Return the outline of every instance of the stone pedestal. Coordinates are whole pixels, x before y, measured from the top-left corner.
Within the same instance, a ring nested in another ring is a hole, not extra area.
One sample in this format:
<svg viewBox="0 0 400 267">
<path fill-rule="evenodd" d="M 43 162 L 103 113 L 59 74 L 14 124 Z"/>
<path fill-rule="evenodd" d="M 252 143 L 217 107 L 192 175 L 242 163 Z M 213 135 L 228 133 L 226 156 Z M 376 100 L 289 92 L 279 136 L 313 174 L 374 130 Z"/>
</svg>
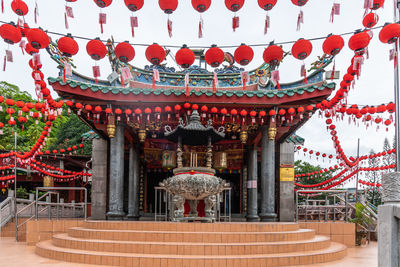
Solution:
<svg viewBox="0 0 400 267">
<path fill-rule="evenodd" d="M 399 251 L 400 245 L 399 223 L 400 217 L 400 172 L 393 173 L 382 174 L 382 200 L 385 204 L 378 207 L 378 267 L 396 267 L 400 266 L 400 255 Z"/>
<path fill-rule="evenodd" d="M 107 186 L 107 156 L 108 144 L 106 140 L 94 138 L 92 142 L 92 183 L 91 206 L 91 219 L 96 220 L 105 220 L 106 218 Z"/>
<path fill-rule="evenodd" d="M 131 220 L 139 220 L 139 157 L 138 148 L 134 146 L 131 146 L 129 152 L 129 174 L 128 207 L 128 213 L 127 217 Z"/>
<path fill-rule="evenodd" d="M 109 211 L 107 214 L 107 218 L 111 220 L 121 220 L 125 215 L 123 208 L 123 197 L 124 175 L 124 125 L 117 125 L 116 128 L 115 137 L 111 139 L 110 146 L 110 172 L 109 195 Z"/>
<path fill-rule="evenodd" d="M 248 151 L 248 176 L 247 193 L 247 211 L 246 220 L 249 222 L 255 222 L 259 221 L 258 211 L 257 198 L 257 149 L 254 147 L 250 147 Z"/>
<path fill-rule="evenodd" d="M 268 126 L 263 126 L 262 132 L 262 136 L 261 167 L 261 211 L 260 215 L 261 221 L 275 221 L 277 216 L 275 212 L 275 140 L 276 128 L 268 128 Z"/>
</svg>

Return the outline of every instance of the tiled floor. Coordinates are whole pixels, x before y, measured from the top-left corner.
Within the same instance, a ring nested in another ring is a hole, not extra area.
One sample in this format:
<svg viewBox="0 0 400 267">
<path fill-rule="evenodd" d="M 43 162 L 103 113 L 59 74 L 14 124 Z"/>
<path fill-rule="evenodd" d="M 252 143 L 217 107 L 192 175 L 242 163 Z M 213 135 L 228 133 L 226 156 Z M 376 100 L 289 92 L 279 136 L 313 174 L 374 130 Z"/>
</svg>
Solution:
<svg viewBox="0 0 400 267">
<path fill-rule="evenodd" d="M 46 259 L 36 255 L 33 246 L 30 247 L 25 245 L 25 243 L 16 243 L 13 238 L 4 238 L 0 240 L 0 262 L 7 263 L 6 267 L 27 267 L 25 266 L 34 267 L 39 266 L 74 267 L 93 266 L 95 265 L 88 265 L 72 263 L 66 263 L 58 261 Z M 323 266 L 336 267 L 360 266 L 377 267 L 377 253 L 378 248 L 376 243 L 371 243 L 370 245 L 364 248 L 354 248 L 348 249 L 348 254 L 345 259 L 335 262 L 331 262 L 326 264 L 308 265 L 306 266 L 321 267 Z"/>
</svg>

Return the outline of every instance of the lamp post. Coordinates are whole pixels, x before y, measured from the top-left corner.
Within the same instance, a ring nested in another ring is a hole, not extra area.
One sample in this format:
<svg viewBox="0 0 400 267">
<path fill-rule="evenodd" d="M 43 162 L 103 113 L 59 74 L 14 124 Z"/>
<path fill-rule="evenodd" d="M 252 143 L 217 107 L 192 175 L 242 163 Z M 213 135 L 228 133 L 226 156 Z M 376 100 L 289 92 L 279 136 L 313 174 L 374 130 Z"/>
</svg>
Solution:
<svg viewBox="0 0 400 267">
<path fill-rule="evenodd" d="M 394 74 L 394 85 L 395 107 L 395 138 L 396 160 L 396 172 L 400 172 L 400 144 L 399 139 L 400 135 L 400 101 L 399 96 L 400 98 L 399 87 L 399 62 L 398 47 L 397 43 L 398 41 L 397 40 L 394 44 L 395 53 Z M 400 2 L 397 0 L 393 0 L 394 4 L 394 22 L 396 23 L 399 19 L 399 11 L 398 6 L 399 8 Z"/>
<path fill-rule="evenodd" d="M 14 215 L 15 225 L 16 241 L 18 241 L 18 226 L 16 216 L 17 218 L 17 130 L 15 126 L 14 131 L 14 172 Z"/>
</svg>

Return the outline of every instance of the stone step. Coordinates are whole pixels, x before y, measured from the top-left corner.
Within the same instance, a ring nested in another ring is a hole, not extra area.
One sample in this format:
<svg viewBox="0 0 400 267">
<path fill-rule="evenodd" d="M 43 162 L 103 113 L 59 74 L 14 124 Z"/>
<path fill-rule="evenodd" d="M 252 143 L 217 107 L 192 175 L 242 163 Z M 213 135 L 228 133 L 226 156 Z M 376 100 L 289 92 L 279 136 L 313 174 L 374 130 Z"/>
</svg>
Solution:
<svg viewBox="0 0 400 267">
<path fill-rule="evenodd" d="M 191 232 L 201 231 L 202 232 L 227 232 L 231 231 L 234 232 L 275 232 L 294 231 L 299 229 L 299 224 L 295 223 L 214 223 L 185 223 L 163 222 L 141 222 L 107 221 L 89 221 L 84 224 L 84 228 L 111 230 L 136 230 L 159 231 L 176 231 L 178 230 L 184 232 L 186 231 Z"/>
<path fill-rule="evenodd" d="M 167 242 L 151 242 L 129 241 L 100 240 L 94 239 L 82 239 L 71 237 L 66 234 L 53 235 L 53 245 L 67 248 L 93 251 L 147 254 L 166 254 L 189 255 L 237 255 L 260 254 L 271 254 L 317 250 L 323 249 L 329 247 L 330 243 L 330 238 L 323 236 L 315 236 L 313 239 L 301 241 L 264 242 L 246 243 L 213 243 Z"/>
<path fill-rule="evenodd" d="M 202 232 L 198 231 L 194 232 L 172 231 L 163 231 L 117 230 L 90 229 L 82 227 L 73 227 L 68 230 L 68 235 L 72 237 L 84 239 L 110 240 L 127 241 L 164 242 L 188 242 L 197 243 L 201 242 L 214 243 L 241 243 L 264 242 L 277 242 L 286 241 L 309 240 L 315 237 L 315 231 L 311 229 L 299 229 L 294 231 L 276 232 Z"/>
<path fill-rule="evenodd" d="M 165 254 L 145 254 L 123 253 L 96 251 L 90 251 L 59 247 L 55 246 L 51 241 L 43 241 L 36 245 L 35 252 L 39 255 L 44 257 L 62 261 L 91 264 L 119 266 L 152 267 L 190 267 L 194 266 L 221 267 L 240 267 L 249 266 L 254 267 L 299 265 L 303 265 L 317 263 L 321 263 L 338 260 L 342 258 L 346 255 L 346 247 L 341 244 L 332 242 L 330 246 L 321 250 L 297 252 L 278 254 L 233 255 L 187 255 Z"/>
</svg>

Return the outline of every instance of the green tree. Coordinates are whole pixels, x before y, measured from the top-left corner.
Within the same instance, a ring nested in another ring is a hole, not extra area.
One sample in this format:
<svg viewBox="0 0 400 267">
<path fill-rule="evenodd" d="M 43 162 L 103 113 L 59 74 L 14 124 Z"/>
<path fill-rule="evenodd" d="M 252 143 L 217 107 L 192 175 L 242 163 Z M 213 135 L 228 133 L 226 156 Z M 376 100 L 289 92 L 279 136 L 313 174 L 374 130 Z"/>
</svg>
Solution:
<svg viewBox="0 0 400 267">
<path fill-rule="evenodd" d="M 314 184 L 319 183 L 331 178 L 333 173 L 336 169 L 329 170 L 326 172 L 319 173 L 323 170 L 319 165 L 316 166 L 304 161 L 298 160 L 296 161 L 295 162 L 295 174 L 307 174 L 314 173 L 311 175 L 305 175 L 304 177 L 300 177 L 300 183 L 303 184 Z"/>
</svg>

